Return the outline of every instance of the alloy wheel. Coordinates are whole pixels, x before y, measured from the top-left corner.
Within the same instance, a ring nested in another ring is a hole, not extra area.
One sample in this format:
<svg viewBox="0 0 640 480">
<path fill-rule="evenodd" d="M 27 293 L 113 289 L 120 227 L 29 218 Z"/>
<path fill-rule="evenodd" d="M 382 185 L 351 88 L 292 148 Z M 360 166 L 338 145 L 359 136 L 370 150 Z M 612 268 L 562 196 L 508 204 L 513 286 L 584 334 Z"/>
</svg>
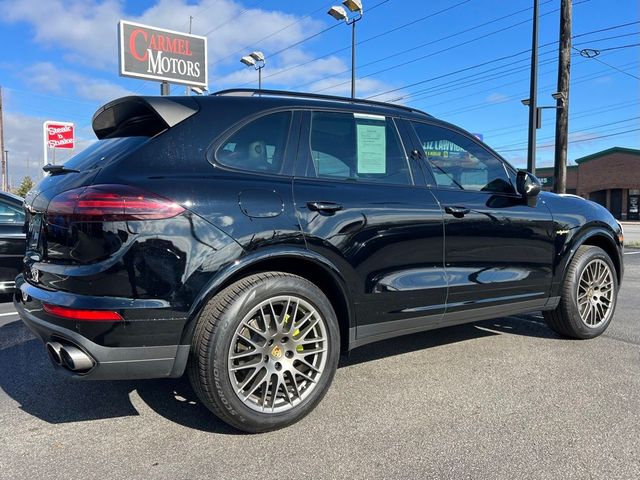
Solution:
<svg viewBox="0 0 640 480">
<path fill-rule="evenodd" d="M 240 400 L 248 407 L 259 412 L 272 413 L 288 411 L 305 400 L 314 389 L 323 373 L 327 357 L 328 340 L 326 322 L 315 308 L 307 301 L 297 296 L 277 296 L 264 301 L 251 310 L 242 320 L 236 330 L 229 349 L 228 358 L 228 372 L 234 391 Z"/>
<path fill-rule="evenodd" d="M 600 259 L 594 259 L 586 265 L 582 272 L 578 283 L 577 292 L 577 300 L 578 308 L 581 320 L 587 327 L 592 328 L 598 327 L 609 319 L 612 311 L 614 282 L 612 270 L 606 262 Z"/>
</svg>

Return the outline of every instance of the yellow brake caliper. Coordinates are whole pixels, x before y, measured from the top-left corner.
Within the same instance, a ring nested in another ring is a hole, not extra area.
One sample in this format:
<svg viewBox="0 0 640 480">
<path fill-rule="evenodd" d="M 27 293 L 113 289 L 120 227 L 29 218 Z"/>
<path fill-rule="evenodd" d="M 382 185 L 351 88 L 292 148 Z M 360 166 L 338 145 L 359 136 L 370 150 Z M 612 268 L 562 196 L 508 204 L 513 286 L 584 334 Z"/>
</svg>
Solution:
<svg viewBox="0 0 640 480">
<path fill-rule="evenodd" d="M 290 318 L 290 315 L 286 313 L 283 324 L 286 326 Z M 296 351 L 299 353 L 303 351 L 304 351 L 304 349 L 303 345 L 299 345 L 296 347 Z M 291 336 L 295 338 L 298 334 L 299 336 L 300 330 L 298 329 L 296 329 Z"/>
</svg>

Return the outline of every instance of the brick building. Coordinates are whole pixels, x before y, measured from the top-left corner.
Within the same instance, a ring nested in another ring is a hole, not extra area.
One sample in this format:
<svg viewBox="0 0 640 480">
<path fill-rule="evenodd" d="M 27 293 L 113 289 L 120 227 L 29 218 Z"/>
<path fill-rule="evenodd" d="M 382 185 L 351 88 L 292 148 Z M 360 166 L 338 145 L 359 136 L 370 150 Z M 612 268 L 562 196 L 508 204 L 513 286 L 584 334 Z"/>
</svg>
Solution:
<svg viewBox="0 0 640 480">
<path fill-rule="evenodd" d="M 566 191 L 594 201 L 606 207 L 616 218 L 624 220 L 640 220 L 640 150 L 620 147 L 614 147 L 575 160 L 576 165 L 567 166 L 567 174 Z M 542 180 L 544 190 L 552 190 L 554 185 L 554 173 L 552 167 L 536 168 L 536 175 Z"/>
</svg>

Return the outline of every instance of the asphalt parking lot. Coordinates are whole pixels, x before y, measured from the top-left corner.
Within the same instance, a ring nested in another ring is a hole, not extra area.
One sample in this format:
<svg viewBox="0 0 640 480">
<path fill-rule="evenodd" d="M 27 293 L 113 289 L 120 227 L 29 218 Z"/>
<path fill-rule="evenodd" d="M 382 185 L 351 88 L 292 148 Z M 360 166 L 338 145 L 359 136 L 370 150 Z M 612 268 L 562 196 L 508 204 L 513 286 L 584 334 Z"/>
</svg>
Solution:
<svg viewBox="0 0 640 480">
<path fill-rule="evenodd" d="M 159 478 L 176 479 L 209 478 L 370 478 L 608 478 L 640 479 L 640 295 L 640 249 L 625 254 L 626 274 L 613 324 L 603 337 L 589 341 L 562 340 L 545 327 L 540 315 L 504 318 L 405 337 L 360 348 L 341 364 L 332 387 L 320 406 L 300 423 L 281 431 L 258 435 L 239 434 L 224 425 L 199 404 L 185 379 L 129 382 L 77 382 L 58 375 L 50 364 L 42 347 L 19 322 L 11 304 L 0 304 L 0 479 L 65 478 Z"/>
</svg>

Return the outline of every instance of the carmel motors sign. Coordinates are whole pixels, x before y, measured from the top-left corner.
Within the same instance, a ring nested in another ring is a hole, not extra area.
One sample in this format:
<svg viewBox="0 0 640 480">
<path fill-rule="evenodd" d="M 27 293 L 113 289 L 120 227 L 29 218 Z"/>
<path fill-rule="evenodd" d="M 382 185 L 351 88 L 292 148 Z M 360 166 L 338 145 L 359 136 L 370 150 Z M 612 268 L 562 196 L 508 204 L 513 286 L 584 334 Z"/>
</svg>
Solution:
<svg viewBox="0 0 640 480">
<path fill-rule="evenodd" d="M 120 75 L 138 78 L 164 81 L 202 87 L 207 87 L 207 37 L 198 36 L 149 26 L 121 20 L 119 24 L 119 45 Z"/>
</svg>

